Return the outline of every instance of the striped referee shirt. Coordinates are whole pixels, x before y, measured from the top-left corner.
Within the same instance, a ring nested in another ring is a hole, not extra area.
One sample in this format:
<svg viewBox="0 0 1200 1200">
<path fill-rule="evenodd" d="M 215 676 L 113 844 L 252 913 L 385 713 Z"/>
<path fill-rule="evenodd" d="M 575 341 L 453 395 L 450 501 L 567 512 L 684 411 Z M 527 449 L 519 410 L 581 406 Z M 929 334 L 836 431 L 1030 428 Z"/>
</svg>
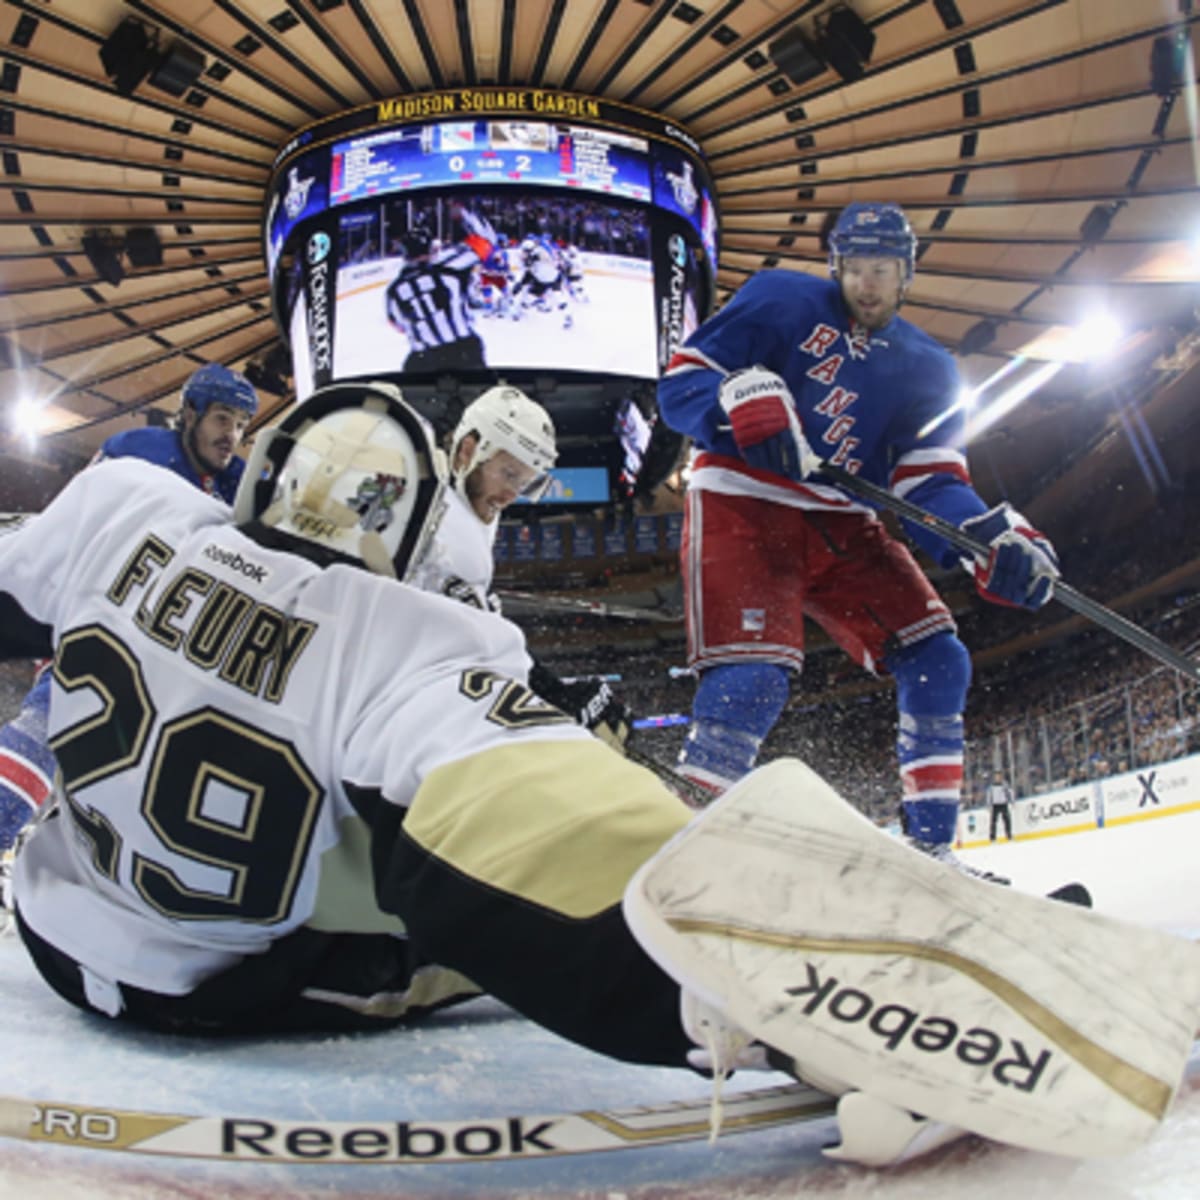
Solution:
<svg viewBox="0 0 1200 1200">
<path fill-rule="evenodd" d="M 464 244 L 442 248 L 428 258 L 406 264 L 386 292 L 389 319 L 404 330 L 414 350 L 421 351 L 450 344 L 473 335 L 474 329 L 468 294 L 472 271 L 480 261 L 475 251 Z"/>
</svg>

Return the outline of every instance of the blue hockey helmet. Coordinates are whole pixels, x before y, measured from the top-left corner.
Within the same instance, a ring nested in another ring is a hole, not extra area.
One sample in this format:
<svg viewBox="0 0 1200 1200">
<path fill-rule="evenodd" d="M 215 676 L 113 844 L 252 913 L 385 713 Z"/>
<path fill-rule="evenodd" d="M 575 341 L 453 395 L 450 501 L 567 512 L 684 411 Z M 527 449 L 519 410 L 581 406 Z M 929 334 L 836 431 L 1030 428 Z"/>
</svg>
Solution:
<svg viewBox="0 0 1200 1200">
<path fill-rule="evenodd" d="M 257 412 L 258 402 L 254 387 L 244 375 L 219 363 L 207 363 L 199 368 L 186 380 L 181 391 L 182 402 L 202 417 L 210 405 L 216 403 L 244 412 L 252 419 Z"/>
<path fill-rule="evenodd" d="M 904 261 L 906 283 L 911 282 L 915 267 L 917 240 L 902 209 L 893 203 L 855 202 L 846 206 L 839 215 L 829 235 L 830 271 L 836 278 L 840 259 L 853 256 L 874 257 L 896 257 Z"/>
</svg>

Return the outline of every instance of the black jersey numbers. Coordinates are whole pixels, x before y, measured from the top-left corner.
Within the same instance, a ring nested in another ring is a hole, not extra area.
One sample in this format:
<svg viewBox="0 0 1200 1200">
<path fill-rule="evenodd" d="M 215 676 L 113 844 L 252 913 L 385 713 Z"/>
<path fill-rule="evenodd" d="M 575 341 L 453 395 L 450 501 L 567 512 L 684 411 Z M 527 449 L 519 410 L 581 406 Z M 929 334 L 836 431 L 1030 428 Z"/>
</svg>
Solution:
<svg viewBox="0 0 1200 1200">
<path fill-rule="evenodd" d="M 269 923 L 282 919 L 290 911 L 325 793 L 290 743 L 227 714 L 206 707 L 170 720 L 158 732 L 144 773 L 135 771 L 146 757 L 149 736 L 157 716 L 139 662 L 126 645 L 97 625 L 67 632 L 60 644 L 54 665 L 55 681 L 69 693 L 87 689 L 100 701 L 99 710 L 62 731 L 50 742 L 60 764 L 67 804 L 77 829 L 89 843 L 95 868 L 116 882 L 122 841 L 117 817 L 110 819 L 84 803 L 79 794 L 89 786 L 126 771 L 130 796 L 165 854 L 142 848 L 131 856 L 131 884 L 146 902 L 169 917 L 184 920 L 236 919 Z"/>
<path fill-rule="evenodd" d="M 133 883 L 145 901 L 168 916 L 183 919 L 228 919 L 272 923 L 287 916 L 309 847 L 324 791 L 290 746 L 210 708 L 167 723 L 159 736 L 143 794 L 142 813 L 164 846 L 179 856 L 212 868 L 208 885 L 185 884 L 176 872 L 140 853 L 133 856 Z"/>
<path fill-rule="evenodd" d="M 572 724 L 572 719 L 557 708 L 545 702 L 525 685 L 487 670 L 478 668 L 464 671 L 460 679 L 460 691 L 471 700 L 482 701 L 487 699 L 499 685 L 498 692 L 485 718 L 505 728 L 518 729 L 541 725 Z"/>
<path fill-rule="evenodd" d="M 98 625 L 68 631 L 58 647 L 53 670 L 55 681 L 69 693 L 88 687 L 101 701 L 100 711 L 63 730 L 50 741 L 68 789 L 77 790 L 138 763 L 155 716 L 139 663 L 125 645 Z"/>
</svg>

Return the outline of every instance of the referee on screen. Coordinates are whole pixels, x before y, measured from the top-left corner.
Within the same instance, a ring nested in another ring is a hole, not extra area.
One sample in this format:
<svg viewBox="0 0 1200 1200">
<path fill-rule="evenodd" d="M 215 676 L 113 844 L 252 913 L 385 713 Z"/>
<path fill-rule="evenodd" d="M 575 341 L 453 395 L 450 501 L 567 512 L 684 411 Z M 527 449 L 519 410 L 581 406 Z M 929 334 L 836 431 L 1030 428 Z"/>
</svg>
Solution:
<svg viewBox="0 0 1200 1200">
<path fill-rule="evenodd" d="M 404 372 L 432 372 L 486 367 L 483 342 L 475 331 L 471 295 L 474 271 L 492 252 L 496 238 L 487 222 L 462 209 L 460 215 L 468 232 L 464 240 L 435 249 L 430 231 L 421 224 L 412 225 L 401 238 L 405 256 L 405 263 L 385 294 L 389 322 L 409 340 L 410 350 L 403 367 Z"/>
</svg>

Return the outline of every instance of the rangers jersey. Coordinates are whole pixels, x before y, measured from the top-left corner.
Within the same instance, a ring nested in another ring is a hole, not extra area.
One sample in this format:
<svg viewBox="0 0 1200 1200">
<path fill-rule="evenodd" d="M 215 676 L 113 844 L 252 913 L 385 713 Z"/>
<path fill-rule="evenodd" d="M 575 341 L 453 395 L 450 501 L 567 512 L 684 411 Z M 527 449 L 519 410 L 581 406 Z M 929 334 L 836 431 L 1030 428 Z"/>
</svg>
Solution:
<svg viewBox="0 0 1200 1200">
<path fill-rule="evenodd" d="M 897 315 L 880 331 L 867 331 L 851 318 L 835 281 L 783 270 L 765 270 L 750 278 L 724 308 L 700 327 L 674 355 L 658 388 L 659 407 L 668 425 L 691 438 L 696 448 L 690 488 L 753 496 L 796 507 L 872 513 L 867 505 L 832 484 L 809 479 L 798 484 L 747 465 L 740 457 L 717 392 L 724 376 L 756 364 L 780 374 L 792 393 L 804 435 L 816 453 L 829 462 L 927 508 L 957 525 L 987 508 L 972 487 L 964 451 L 962 417 L 955 407 L 961 385 L 952 356 L 922 331 Z M 960 554 L 928 531 L 909 526 L 910 535 L 942 565 L 957 563 Z"/>
<path fill-rule="evenodd" d="M 64 784 L 58 812 L 40 825 L 17 861 L 15 889 L 21 916 L 38 935 L 81 964 L 87 978 L 177 995 L 304 923 L 317 924 L 333 900 L 353 930 L 355 905 L 378 918 L 369 864 L 351 851 L 370 842 L 347 832 L 364 818 L 352 802 L 407 806 L 431 771 L 512 742 L 589 738 L 571 719 L 537 699 L 524 684 L 529 665 L 521 632 L 506 621 L 350 566 L 317 567 L 298 555 L 266 549 L 229 523 L 229 512 L 170 473 L 124 458 L 82 471 L 44 512 L 0 531 L 0 610 L 15 601 L 28 617 L 51 627 L 55 664 L 48 730 Z M 0 637 L 13 653 L 16 621 Z"/>
<path fill-rule="evenodd" d="M 121 432 L 110 437 L 101 446 L 98 459 L 133 457 L 167 468 L 204 492 L 217 496 L 228 504 L 232 504 L 244 470 L 244 461 L 235 456 L 224 470 L 216 473 L 198 473 L 186 453 L 179 432 L 163 428 L 140 428 Z"/>
</svg>

